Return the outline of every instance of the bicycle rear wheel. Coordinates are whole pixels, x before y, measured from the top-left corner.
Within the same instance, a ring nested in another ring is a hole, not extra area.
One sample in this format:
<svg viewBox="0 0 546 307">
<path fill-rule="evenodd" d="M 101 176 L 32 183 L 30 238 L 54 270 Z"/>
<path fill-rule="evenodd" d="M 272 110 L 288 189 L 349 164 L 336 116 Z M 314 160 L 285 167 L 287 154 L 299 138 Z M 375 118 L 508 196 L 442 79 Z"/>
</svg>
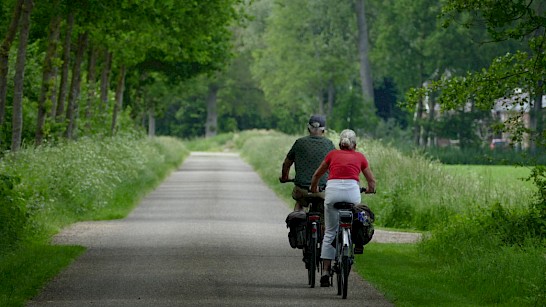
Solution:
<svg viewBox="0 0 546 307">
<path fill-rule="evenodd" d="M 342 299 L 346 299 L 347 298 L 348 288 L 348 278 L 351 267 L 350 266 L 349 256 L 343 256 L 341 263 L 341 275 L 340 273 L 342 295 Z"/>
<path fill-rule="evenodd" d="M 309 247 L 309 251 L 308 256 L 309 256 L 308 263 L 308 279 L 310 287 L 313 288 L 315 287 L 316 279 L 317 257 L 317 238 L 315 237 L 316 238 L 311 238 Z"/>
<path fill-rule="evenodd" d="M 341 231 L 336 239 L 338 243 L 337 244 L 336 252 L 337 251 L 336 259 L 337 263 L 335 271 L 336 275 L 337 287 L 337 295 L 341 295 L 342 293 L 342 289 L 343 285 L 342 280 L 342 260 L 343 254 L 342 239 Z"/>
</svg>

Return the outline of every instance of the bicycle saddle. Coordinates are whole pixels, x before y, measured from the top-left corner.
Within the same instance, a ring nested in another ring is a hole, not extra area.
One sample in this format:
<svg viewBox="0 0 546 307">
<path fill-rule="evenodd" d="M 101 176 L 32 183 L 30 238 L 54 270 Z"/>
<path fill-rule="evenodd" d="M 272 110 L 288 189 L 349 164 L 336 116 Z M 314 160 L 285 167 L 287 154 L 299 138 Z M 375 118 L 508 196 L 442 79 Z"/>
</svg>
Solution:
<svg viewBox="0 0 546 307">
<path fill-rule="evenodd" d="M 352 209 L 354 206 L 354 204 L 347 202 L 338 202 L 333 205 L 335 209 Z"/>
</svg>

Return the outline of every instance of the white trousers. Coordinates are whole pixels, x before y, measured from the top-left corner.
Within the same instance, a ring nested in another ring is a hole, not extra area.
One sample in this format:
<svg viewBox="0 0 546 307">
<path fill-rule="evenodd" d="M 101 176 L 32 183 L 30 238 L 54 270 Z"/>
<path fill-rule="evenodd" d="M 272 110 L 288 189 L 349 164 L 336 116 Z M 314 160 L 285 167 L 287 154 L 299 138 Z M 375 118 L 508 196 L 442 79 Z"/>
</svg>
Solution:
<svg viewBox="0 0 546 307">
<path fill-rule="evenodd" d="M 351 179 L 332 179 L 327 182 L 325 193 L 325 211 L 324 215 L 325 223 L 325 232 L 321 252 L 321 259 L 334 259 L 335 255 L 335 248 L 331 244 L 334 240 L 337 234 L 339 210 L 336 209 L 332 206 L 337 202 L 349 202 L 355 204 L 360 204 L 361 198 L 359 182 Z"/>
</svg>

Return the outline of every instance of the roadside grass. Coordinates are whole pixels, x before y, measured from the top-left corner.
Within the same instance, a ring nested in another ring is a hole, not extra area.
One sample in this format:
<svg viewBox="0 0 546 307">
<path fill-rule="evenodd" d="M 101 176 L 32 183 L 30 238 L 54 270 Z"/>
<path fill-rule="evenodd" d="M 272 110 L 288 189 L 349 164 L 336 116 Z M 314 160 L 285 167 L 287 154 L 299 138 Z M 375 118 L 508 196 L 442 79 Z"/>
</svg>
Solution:
<svg viewBox="0 0 546 307">
<path fill-rule="evenodd" d="M 152 190 L 174 169 L 178 166 L 189 153 L 182 142 L 173 138 L 161 137 L 150 139 L 138 134 L 121 134 L 115 137 L 82 139 L 77 142 L 23 149 L 15 155 L 6 155 L 0 162 L 0 190 L 5 195 L 0 200 L 0 218 L 3 222 L 0 226 L 0 306 L 20 306 L 22 301 L 35 295 L 40 287 L 82 252 L 83 247 L 49 246 L 50 238 L 65 226 L 78 221 L 122 218 L 128 214 L 145 194 Z"/>
<path fill-rule="evenodd" d="M 506 189 L 520 189 L 522 188 L 532 190 L 536 189 L 533 183 L 527 179 L 531 173 L 531 168 L 527 166 L 496 165 L 495 165 L 444 165 L 443 167 L 451 173 L 463 175 L 478 176 L 485 185 L 493 185 L 500 182 L 505 185 Z"/>
<path fill-rule="evenodd" d="M 366 246 L 364 254 L 356 256 L 354 267 L 357 273 L 370 282 L 397 306 L 544 306 L 546 292 L 540 292 L 544 289 L 545 267 L 544 250 L 530 246 L 523 253 L 515 248 L 485 249 L 478 244 L 467 246 L 476 251 L 466 255 L 454 255 L 452 261 L 439 261 L 423 251 L 419 244 L 385 244 L 371 243 Z"/>
<path fill-rule="evenodd" d="M 54 246 L 46 244 L 39 244 L 38 243 L 25 245 L 18 249 L 0 257 L 0 306 L 24 306 L 27 301 L 38 294 L 40 289 L 54 276 L 55 276 L 65 267 L 85 251 L 85 247 L 73 246 Z"/>
<path fill-rule="evenodd" d="M 365 248 L 364 254 L 356 256 L 354 269 L 362 277 L 374 285 L 374 287 L 384 294 L 386 298 L 397 306 L 446 306 L 481 305 L 476 301 L 468 298 L 468 293 L 461 287 L 459 282 L 449 275 L 449 271 L 437 266 L 425 255 L 420 254 L 416 244 L 386 244 L 370 243 Z"/>
</svg>

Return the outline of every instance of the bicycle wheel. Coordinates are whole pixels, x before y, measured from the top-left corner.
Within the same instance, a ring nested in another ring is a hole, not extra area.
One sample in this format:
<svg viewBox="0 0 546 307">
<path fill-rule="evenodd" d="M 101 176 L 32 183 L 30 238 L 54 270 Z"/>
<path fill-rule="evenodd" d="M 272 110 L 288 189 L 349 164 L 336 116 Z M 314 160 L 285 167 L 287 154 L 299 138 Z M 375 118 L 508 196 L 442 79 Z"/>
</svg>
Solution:
<svg viewBox="0 0 546 307">
<path fill-rule="evenodd" d="M 342 295 L 342 299 L 346 299 L 347 298 L 348 288 L 348 279 L 349 273 L 351 268 L 350 267 L 349 257 L 347 256 L 343 256 L 341 263 L 341 273 Z"/>
<path fill-rule="evenodd" d="M 310 287 L 313 288 L 315 287 L 316 278 L 317 258 L 317 239 L 316 237 L 312 237 L 310 241 L 309 250 L 309 254 L 308 252 L 309 257 L 308 262 L 309 260 L 308 267 L 308 279 Z"/>
<path fill-rule="evenodd" d="M 341 244 L 342 240 L 341 234 L 338 234 L 337 240 L 336 257 L 337 264 L 335 269 L 337 285 L 337 295 L 341 295 L 342 293 L 342 286 L 343 288 L 342 279 L 342 261 L 341 263 L 343 253 L 342 242 Z"/>
</svg>

